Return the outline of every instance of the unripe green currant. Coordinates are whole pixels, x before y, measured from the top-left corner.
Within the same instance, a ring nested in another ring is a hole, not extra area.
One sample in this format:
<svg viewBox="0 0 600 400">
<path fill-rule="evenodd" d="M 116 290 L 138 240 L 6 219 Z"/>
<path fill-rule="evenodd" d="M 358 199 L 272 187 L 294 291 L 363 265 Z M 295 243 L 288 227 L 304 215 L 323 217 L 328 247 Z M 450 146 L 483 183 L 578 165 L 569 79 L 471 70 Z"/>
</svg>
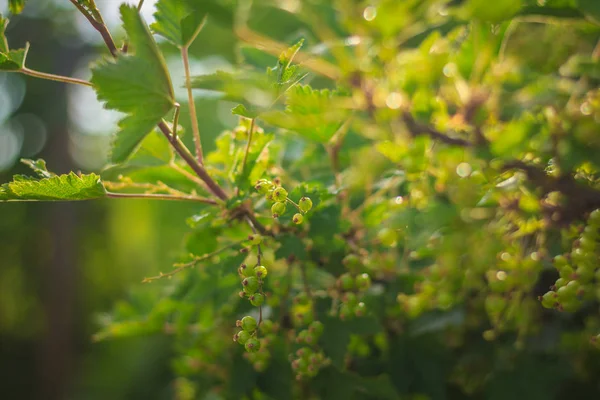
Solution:
<svg viewBox="0 0 600 400">
<path fill-rule="evenodd" d="M 346 290 L 352 290 L 354 287 L 355 281 L 353 277 L 349 274 L 344 274 L 339 277 L 338 284 L 341 289 Z"/>
<path fill-rule="evenodd" d="M 319 336 L 323 333 L 324 327 L 323 323 L 322 323 L 319 321 L 315 321 L 310 324 L 309 329 L 310 332 L 317 336 Z"/>
<path fill-rule="evenodd" d="M 554 265 L 555 265 L 557 269 L 559 269 L 564 266 L 568 265 L 568 261 L 565 256 L 562 255 L 558 255 L 554 257 Z"/>
<path fill-rule="evenodd" d="M 275 328 L 274 324 L 271 320 L 265 319 L 267 320 L 263 320 L 259 328 L 261 333 L 266 335 L 267 334 L 274 332 Z"/>
<path fill-rule="evenodd" d="M 249 277 L 254 275 L 252 268 L 249 267 L 245 264 L 241 264 L 238 270 L 241 275 L 245 277 Z"/>
<path fill-rule="evenodd" d="M 556 292 L 552 291 L 550 291 L 546 293 L 541 297 L 542 305 L 543 307 L 548 308 L 554 308 L 557 304 L 557 296 Z"/>
<path fill-rule="evenodd" d="M 273 183 L 270 181 L 266 179 L 261 179 L 256 182 L 255 187 L 255 188 L 259 193 L 263 194 L 267 194 L 273 187 Z"/>
<path fill-rule="evenodd" d="M 259 307 L 263 304 L 265 299 L 263 294 L 259 293 L 254 293 L 256 294 L 251 295 L 249 299 L 250 299 L 251 304 L 254 306 Z"/>
<path fill-rule="evenodd" d="M 351 307 L 357 304 L 358 302 L 358 298 L 355 293 L 350 292 L 348 292 L 344 294 L 343 298 L 343 302 L 347 304 Z"/>
<path fill-rule="evenodd" d="M 258 290 L 259 286 L 259 282 L 257 278 L 255 277 L 246 277 L 242 282 L 243 290 L 248 294 L 252 294 L 256 292 Z"/>
<path fill-rule="evenodd" d="M 278 187 L 273 190 L 272 197 L 273 200 L 279 202 L 283 202 L 287 199 L 288 193 L 283 187 Z"/>
<path fill-rule="evenodd" d="M 366 312 L 366 305 L 362 302 L 361 302 L 357 304 L 354 310 L 355 315 L 358 317 L 364 316 Z"/>
<path fill-rule="evenodd" d="M 566 279 L 562 278 L 558 278 L 555 283 L 555 286 L 557 289 L 561 287 L 566 285 L 569 282 Z"/>
<path fill-rule="evenodd" d="M 298 204 L 300 209 L 303 213 L 310 211 L 313 205 L 312 200 L 308 197 L 305 196 L 300 199 Z"/>
<path fill-rule="evenodd" d="M 244 330 L 242 330 L 240 331 L 234 335 L 234 340 L 238 342 L 239 344 L 244 345 L 248 340 L 251 336 L 250 333 Z"/>
<path fill-rule="evenodd" d="M 575 274 L 577 275 L 577 279 L 580 280 L 585 283 L 585 282 L 589 282 L 594 278 L 594 274 L 595 270 L 592 266 L 592 268 L 585 266 L 579 266 L 576 270 Z"/>
<path fill-rule="evenodd" d="M 299 213 L 297 213 L 293 216 L 292 221 L 296 224 L 302 224 L 302 223 L 304 219 L 303 215 Z"/>
<path fill-rule="evenodd" d="M 600 224 L 600 209 L 598 209 L 591 212 L 589 218 L 590 223 L 593 223 Z"/>
<path fill-rule="evenodd" d="M 259 234 L 248 235 L 248 239 L 251 245 L 257 245 L 261 244 L 262 240 L 262 236 Z"/>
<path fill-rule="evenodd" d="M 340 308 L 339 315 L 340 319 L 344 320 L 349 318 L 353 313 L 351 312 L 353 311 L 351 307 L 347 304 L 345 303 L 340 306 Z"/>
<path fill-rule="evenodd" d="M 260 348 L 260 342 L 258 339 L 254 338 L 250 338 L 245 344 L 245 349 L 249 352 L 257 352 Z"/>
<path fill-rule="evenodd" d="M 346 267 L 350 269 L 359 267 L 361 264 L 360 258 L 355 254 L 349 254 L 344 257 L 344 258 L 342 262 Z"/>
<path fill-rule="evenodd" d="M 283 202 L 277 202 L 272 205 L 271 210 L 273 217 L 273 218 L 277 218 L 285 213 L 286 209 L 286 204 Z"/>
<path fill-rule="evenodd" d="M 392 247 L 396 245 L 397 241 L 397 234 L 395 230 L 388 228 L 383 228 L 378 232 L 377 237 L 380 243 L 385 246 L 388 247 Z"/>
<path fill-rule="evenodd" d="M 305 305 L 309 304 L 309 300 L 310 300 L 308 296 L 305 292 L 301 292 L 297 294 L 297 296 L 293 299 L 294 303 L 301 305 Z"/>
<path fill-rule="evenodd" d="M 242 318 L 241 323 L 240 325 L 243 330 L 248 332 L 251 333 L 255 331 L 257 327 L 257 322 L 254 317 L 248 316 L 246 316 Z"/>
<path fill-rule="evenodd" d="M 560 277 L 568 280 L 572 279 L 572 277 L 574 273 L 574 271 L 572 267 L 568 265 L 563 265 L 559 270 Z"/>
<path fill-rule="evenodd" d="M 357 288 L 360 290 L 365 290 L 369 288 L 371 284 L 371 280 L 370 276 L 366 273 L 365 273 L 358 275 L 355 280 Z"/>
<path fill-rule="evenodd" d="M 260 279 L 264 279 L 267 276 L 268 272 L 267 268 L 261 265 L 254 267 L 254 273 L 256 277 Z"/>
</svg>

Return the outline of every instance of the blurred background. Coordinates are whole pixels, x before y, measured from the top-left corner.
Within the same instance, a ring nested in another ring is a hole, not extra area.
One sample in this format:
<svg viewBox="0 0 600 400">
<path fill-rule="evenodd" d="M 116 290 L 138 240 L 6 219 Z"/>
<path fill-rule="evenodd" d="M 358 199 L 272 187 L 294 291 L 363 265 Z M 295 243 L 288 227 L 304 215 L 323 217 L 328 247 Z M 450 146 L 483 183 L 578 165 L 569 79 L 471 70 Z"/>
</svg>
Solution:
<svg viewBox="0 0 600 400">
<path fill-rule="evenodd" d="M 141 279 L 169 266 L 181 248 L 186 217 L 194 213 L 194 205 L 122 200 L 73 203 L 0 203 L 0 383 L 3 399 L 139 399 L 170 398 L 163 392 L 170 382 L 168 337 L 148 337 L 92 343 L 91 337 L 98 328 L 97 320 L 119 300 L 127 297 L 129 288 L 141 287 Z M 62 173 L 72 170 L 97 171 L 105 164 L 108 145 L 120 115 L 102 109 L 90 88 L 70 86 L 0 71 L 0 184 L 9 181 L 14 174 L 29 173 L 19 162 L 19 158 L 44 158 L 53 172 Z M 89 64 L 101 54 L 106 54 L 100 37 L 67 0 L 31 0 L 22 15 L 12 17 L 7 32 L 10 47 L 20 49 L 27 41 L 32 45 L 27 64 L 32 69 L 62 75 L 89 78 Z M 232 33 L 209 22 L 192 51 L 192 73 L 209 73 L 217 68 L 226 69 L 234 60 Z M 236 124 L 229 107 L 210 98 L 198 98 L 198 109 L 206 150 L 213 146 L 212 139 L 227 125 Z M 118 10 L 121 0 L 96 0 L 116 38 L 120 36 Z M 183 67 L 174 49 L 166 49 L 175 87 L 179 88 Z M 148 22 L 152 21 L 155 0 L 146 0 L 142 11 Z M 8 14 L 7 0 L 0 0 L 0 13 Z M 210 44 L 202 43 L 202 35 L 211 38 Z"/>
</svg>

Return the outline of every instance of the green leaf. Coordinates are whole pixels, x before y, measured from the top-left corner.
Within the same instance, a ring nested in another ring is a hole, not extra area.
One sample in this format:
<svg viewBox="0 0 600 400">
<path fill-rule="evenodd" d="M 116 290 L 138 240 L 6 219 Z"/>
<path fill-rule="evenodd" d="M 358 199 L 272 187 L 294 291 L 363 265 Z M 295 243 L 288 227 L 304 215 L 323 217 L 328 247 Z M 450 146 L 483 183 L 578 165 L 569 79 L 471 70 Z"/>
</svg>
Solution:
<svg viewBox="0 0 600 400">
<path fill-rule="evenodd" d="M 597 80 L 600 80 L 600 62 L 599 62 L 590 56 L 578 54 L 571 57 L 560 69 L 560 73 L 564 76 L 572 78 L 580 78 L 584 76 L 590 78 Z"/>
<path fill-rule="evenodd" d="M 241 164 L 243 161 L 244 156 L 240 154 L 240 164 L 237 168 L 235 182 L 238 187 L 243 190 L 251 187 L 254 182 L 260 178 L 266 169 L 266 163 L 259 163 L 259 158 L 265 149 L 274 138 L 274 134 L 268 134 L 255 132 L 248 153 L 246 162 L 243 166 L 243 170 Z M 246 152 L 244 148 L 242 152 Z"/>
<path fill-rule="evenodd" d="M 9 0 L 9 9 L 13 14 L 17 14 L 21 13 L 25 5 L 25 0 Z"/>
<path fill-rule="evenodd" d="M 596 0 L 575 0 L 576 4 L 579 9 L 589 18 L 595 22 L 600 24 L 600 3 Z"/>
<path fill-rule="evenodd" d="M 0 71 L 17 71 L 23 68 L 29 48 L 28 42 L 23 49 L 14 50 L 10 50 L 7 40 L 5 36 L 5 31 L 8 25 L 9 21 L 0 14 Z"/>
<path fill-rule="evenodd" d="M 51 201 L 74 200 L 85 200 L 105 197 L 106 193 L 99 176 L 95 174 L 83 175 L 78 175 L 73 172 L 66 175 L 55 176 L 39 180 L 29 179 L 20 179 L 16 177 L 13 181 L 0 186 L 0 201 L 48 200 Z"/>
<path fill-rule="evenodd" d="M 177 46 L 182 47 L 189 45 L 198 30 L 205 21 L 205 13 L 196 11 L 191 5 L 189 0 L 159 0 L 156 5 L 157 11 L 154 15 L 156 22 L 151 25 L 153 31 L 162 36 Z"/>
<path fill-rule="evenodd" d="M 232 107 L 231 113 L 234 115 L 238 115 L 247 118 L 251 118 L 255 117 L 253 114 L 248 111 L 246 107 L 242 104 L 238 104 L 238 105 L 233 108 Z"/>
<path fill-rule="evenodd" d="M 120 9 L 122 19 L 135 55 L 122 55 L 115 61 L 107 61 L 98 65 L 93 68 L 92 82 L 96 88 L 99 99 L 106 102 L 105 107 L 130 114 L 119 123 L 120 129 L 113 144 L 111 160 L 116 163 L 125 161 L 131 154 L 143 139 L 172 107 L 175 101 L 170 77 L 164 59 L 157 46 L 146 24 L 134 6 L 122 5 Z"/>
<path fill-rule="evenodd" d="M 42 178 L 50 178 L 57 175 L 47 170 L 47 169 L 45 160 L 41 159 L 35 160 L 25 159 L 21 159 L 22 163 L 28 166 L 37 174 Z"/>
<path fill-rule="evenodd" d="M 0 16 L 0 53 L 7 53 L 9 50 L 9 48 L 7 40 L 5 36 L 5 32 L 8 25 L 9 21 L 8 19 L 3 17 L 1 13 Z"/>
<path fill-rule="evenodd" d="M 307 85 L 298 85 L 288 90 L 286 102 L 287 108 L 285 112 L 276 111 L 265 114 L 261 117 L 271 124 L 294 131 L 306 138 L 321 143 L 327 143 L 339 128 L 347 116 L 347 111 L 342 108 L 340 103 L 342 99 L 337 92 L 326 89 L 322 90 L 316 90 Z"/>
</svg>

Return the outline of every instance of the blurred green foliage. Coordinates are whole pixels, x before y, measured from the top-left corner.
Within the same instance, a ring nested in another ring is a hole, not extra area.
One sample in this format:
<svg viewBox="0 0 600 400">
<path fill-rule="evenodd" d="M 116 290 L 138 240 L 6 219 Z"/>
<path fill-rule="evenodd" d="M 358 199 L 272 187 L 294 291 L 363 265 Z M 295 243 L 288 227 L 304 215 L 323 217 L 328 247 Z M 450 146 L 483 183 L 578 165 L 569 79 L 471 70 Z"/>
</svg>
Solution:
<svg viewBox="0 0 600 400">
<path fill-rule="evenodd" d="M 17 166 L 14 181 L 1 187 L 0 199 L 19 199 L 15 189 L 24 185 L 40 198 L 78 199 L 120 194 L 173 196 L 198 203 L 152 203 L 145 200 L 105 200 L 77 205 L 1 204 L 0 336 L 9 338 L 0 368 L 22 383 L 30 361 L 15 369 L 13 349 L 25 348 L 31 355 L 39 339 L 40 396 L 95 398 L 256 399 L 528 399 L 597 398 L 600 394 L 596 379 L 600 369 L 599 263 L 600 235 L 599 122 L 600 3 L 589 0 L 519 0 L 241 1 L 159 0 L 152 35 L 134 6 L 121 7 L 129 54 L 95 65 L 92 83 L 106 107 L 130 114 L 117 130 L 111 161 L 99 174 L 53 176 L 38 164 L 30 163 L 40 179 L 24 178 Z M 206 164 L 188 159 L 181 146 L 194 149 L 190 108 L 173 66 L 186 46 L 193 60 L 215 55 L 231 63 L 225 71 L 209 71 L 192 79 Z M 48 122 L 58 140 L 46 148 L 50 167 L 63 174 L 75 167 L 68 162 L 65 109 Z M 57 354 L 64 356 L 54 376 L 62 385 L 49 384 L 42 379 Z M 268 277 L 249 282 L 243 268 L 266 265 Z M 24 72 L 4 44 L 0 64 Z M 287 212 L 270 207 L 282 185 Z M 259 309 L 247 300 L 256 290 L 268 299 Z M 97 22 L 95 1 L 79 1 Z M 310 196 L 312 208 L 305 210 L 293 203 Z M 256 352 L 246 344 L 258 337 L 261 350 Z M 52 333 L 69 334 L 67 338 L 54 343 Z M 70 76 L 73 62 L 57 70 Z M 294 212 L 302 214 L 303 224 L 294 225 Z M 34 395 L 18 386 L 16 397 Z M 248 316 L 260 321 L 256 333 Z M 216 205 L 198 199 L 212 196 Z M 58 180 L 65 192 L 52 189 Z"/>
</svg>

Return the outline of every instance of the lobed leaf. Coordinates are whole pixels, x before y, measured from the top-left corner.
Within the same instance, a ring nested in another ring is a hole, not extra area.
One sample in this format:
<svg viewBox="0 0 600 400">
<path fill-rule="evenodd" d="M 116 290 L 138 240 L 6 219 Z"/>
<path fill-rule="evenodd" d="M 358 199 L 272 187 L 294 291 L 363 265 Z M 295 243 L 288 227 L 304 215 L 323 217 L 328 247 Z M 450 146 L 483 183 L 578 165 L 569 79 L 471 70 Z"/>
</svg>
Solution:
<svg viewBox="0 0 600 400">
<path fill-rule="evenodd" d="M 92 82 L 96 89 L 98 98 L 105 102 L 105 107 L 130 114 L 119 123 L 120 130 L 113 143 L 111 160 L 116 163 L 124 162 L 137 147 L 143 139 L 174 105 L 174 95 L 170 77 L 164 59 L 157 46 L 146 24 L 134 6 L 122 5 L 120 9 L 124 26 L 135 54 L 131 55 L 122 55 L 115 61 L 107 61 L 98 65 L 93 68 Z"/>
<path fill-rule="evenodd" d="M 51 201 L 84 200 L 93 199 L 105 197 L 106 192 L 99 176 L 95 174 L 83 175 L 78 175 L 73 172 L 65 175 L 55 176 L 38 180 L 31 178 L 16 176 L 13 181 L 0 186 L 0 201 L 31 201 L 42 200 Z"/>
<path fill-rule="evenodd" d="M 196 10 L 191 1 L 187 0 L 159 0 L 156 5 L 157 12 L 154 15 L 156 22 L 151 25 L 153 31 L 162 36 L 178 47 L 183 47 L 189 45 L 197 31 L 204 22 L 206 13 Z"/>
<path fill-rule="evenodd" d="M 21 13 L 25 5 L 25 0 L 9 0 L 9 9 L 13 14 L 17 14 Z"/>
</svg>

